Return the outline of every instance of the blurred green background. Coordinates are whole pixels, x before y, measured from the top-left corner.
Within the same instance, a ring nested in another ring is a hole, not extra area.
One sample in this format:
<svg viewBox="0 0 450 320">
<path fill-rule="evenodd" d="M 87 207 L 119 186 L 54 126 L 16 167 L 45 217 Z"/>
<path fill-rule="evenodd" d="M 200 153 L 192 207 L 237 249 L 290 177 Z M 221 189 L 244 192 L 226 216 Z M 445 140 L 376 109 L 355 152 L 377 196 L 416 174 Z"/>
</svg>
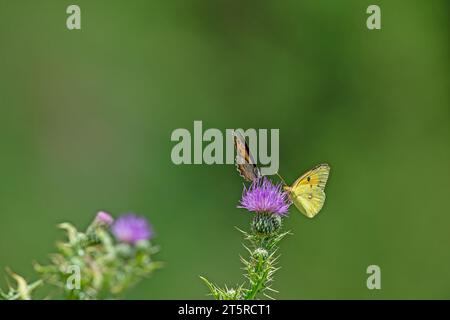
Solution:
<svg viewBox="0 0 450 320">
<path fill-rule="evenodd" d="M 100 209 L 116 215 L 132 211 L 148 217 L 156 230 L 162 250 L 158 256 L 167 266 L 134 289 L 127 297 L 143 299 L 205 299 L 208 290 L 197 276 L 203 275 L 220 284 L 233 285 L 242 281 L 239 254 L 245 254 L 239 233 L 234 227 L 247 228 L 252 215 L 236 207 L 242 191 L 242 181 L 232 165 L 174 165 L 171 161 L 171 132 L 178 127 L 192 129 L 194 120 L 202 120 L 204 128 L 280 128 L 280 172 L 291 181 L 318 162 L 329 162 L 332 168 L 325 207 L 313 221 L 292 210 L 285 226 L 295 234 L 281 243 L 281 269 L 276 276 L 277 298 L 294 299 L 335 298 L 450 298 L 450 212 L 447 198 L 450 192 L 449 1 L 297 1 L 224 1 L 105 1 L 12 1 L 0 0 L 0 268 L 9 267 L 33 280 L 32 260 L 44 262 L 62 233 L 55 228 L 57 223 L 68 220 L 83 229 Z M 371 3 L 382 6 L 382 30 L 370 32 L 366 27 L 366 9 Z M 66 30 L 66 6 L 76 3 L 82 8 L 82 31 Z M 382 267 L 382 290 L 366 289 L 366 267 L 374 263 Z"/>
</svg>

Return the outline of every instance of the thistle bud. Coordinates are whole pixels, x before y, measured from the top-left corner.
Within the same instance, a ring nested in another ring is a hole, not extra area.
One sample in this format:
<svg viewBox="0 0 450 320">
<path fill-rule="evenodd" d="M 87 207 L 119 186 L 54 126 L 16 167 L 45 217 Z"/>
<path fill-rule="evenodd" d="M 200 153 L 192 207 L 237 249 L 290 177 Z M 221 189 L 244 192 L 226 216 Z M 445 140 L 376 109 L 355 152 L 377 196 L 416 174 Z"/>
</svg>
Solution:
<svg viewBox="0 0 450 320">
<path fill-rule="evenodd" d="M 282 224 L 282 220 L 281 216 L 270 213 L 257 213 L 254 217 L 251 226 L 253 232 L 259 235 L 270 235 L 276 232 L 280 229 Z"/>
<path fill-rule="evenodd" d="M 268 258 L 269 254 L 269 253 L 266 249 L 262 248 L 256 248 L 252 254 L 253 258 L 254 258 L 258 260 L 266 260 Z"/>
</svg>

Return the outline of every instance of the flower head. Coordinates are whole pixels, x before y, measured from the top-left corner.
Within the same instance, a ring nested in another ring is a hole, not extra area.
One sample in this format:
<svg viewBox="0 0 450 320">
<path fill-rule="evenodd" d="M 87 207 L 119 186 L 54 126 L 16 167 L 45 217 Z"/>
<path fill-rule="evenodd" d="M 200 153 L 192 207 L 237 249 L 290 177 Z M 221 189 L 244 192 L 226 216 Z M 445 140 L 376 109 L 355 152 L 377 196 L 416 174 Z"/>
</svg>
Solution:
<svg viewBox="0 0 450 320">
<path fill-rule="evenodd" d="M 241 197 L 239 208 L 244 208 L 250 211 L 258 213 L 270 213 L 282 216 L 286 215 L 291 204 L 286 193 L 282 189 L 281 184 L 273 184 L 268 178 L 263 177 L 251 183 L 253 184 L 248 189 L 244 187 L 242 198 Z"/>
<path fill-rule="evenodd" d="M 118 241 L 133 244 L 141 240 L 147 240 L 151 238 L 153 234 L 152 228 L 146 219 L 142 217 L 137 216 L 133 214 L 125 214 L 118 218 L 115 222 L 112 227 L 112 232 Z"/>
<path fill-rule="evenodd" d="M 97 214 L 94 221 L 101 224 L 107 225 L 109 226 L 113 224 L 114 220 L 110 214 L 104 211 L 101 211 L 97 213 Z"/>
</svg>

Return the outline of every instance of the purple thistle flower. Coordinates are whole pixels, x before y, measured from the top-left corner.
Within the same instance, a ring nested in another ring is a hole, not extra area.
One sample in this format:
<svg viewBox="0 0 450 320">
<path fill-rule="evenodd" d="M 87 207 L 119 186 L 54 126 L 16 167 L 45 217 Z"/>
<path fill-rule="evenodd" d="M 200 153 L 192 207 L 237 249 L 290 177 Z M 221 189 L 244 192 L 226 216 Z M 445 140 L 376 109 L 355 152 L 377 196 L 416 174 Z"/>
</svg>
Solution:
<svg viewBox="0 0 450 320">
<path fill-rule="evenodd" d="M 153 236 L 153 232 L 151 227 L 147 220 L 143 217 L 136 216 L 135 214 L 126 214 L 119 217 L 115 222 L 112 227 L 112 232 L 118 241 L 133 244 L 141 240 L 149 240 Z"/>
<path fill-rule="evenodd" d="M 94 221 L 97 223 L 99 223 L 110 226 L 111 225 L 113 224 L 114 220 L 110 214 L 104 211 L 101 211 L 97 213 L 97 214 Z"/>
<path fill-rule="evenodd" d="M 262 177 L 252 183 L 252 184 L 248 189 L 244 186 L 243 194 L 238 208 L 244 208 L 251 212 L 264 213 L 271 213 L 282 216 L 286 215 L 287 212 L 291 203 L 286 192 L 282 191 L 282 185 L 278 184 L 274 185 L 269 179 Z"/>
</svg>

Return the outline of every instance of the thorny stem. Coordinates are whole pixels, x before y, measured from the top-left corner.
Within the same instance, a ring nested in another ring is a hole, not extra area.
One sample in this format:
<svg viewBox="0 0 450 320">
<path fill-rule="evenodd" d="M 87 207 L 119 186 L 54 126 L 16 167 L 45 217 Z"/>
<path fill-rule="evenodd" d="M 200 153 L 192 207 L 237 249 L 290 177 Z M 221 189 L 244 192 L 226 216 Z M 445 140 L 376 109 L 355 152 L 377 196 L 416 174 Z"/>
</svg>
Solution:
<svg viewBox="0 0 450 320">
<path fill-rule="evenodd" d="M 279 240 L 277 241 L 273 235 L 263 236 L 253 235 L 249 240 L 251 241 L 254 248 L 253 252 L 251 253 L 250 264 L 248 270 L 247 276 L 250 281 L 251 287 L 245 297 L 246 300 L 250 300 L 255 299 L 258 294 L 264 290 L 271 280 L 270 276 L 276 271 L 274 264 L 276 259 L 273 257 L 276 250 L 276 245 Z M 256 250 L 266 249 L 267 255 L 261 254 L 257 255 Z"/>
<path fill-rule="evenodd" d="M 250 256 L 247 260 L 241 257 L 242 262 L 246 271 L 245 276 L 247 280 L 247 284 L 242 284 L 236 288 L 220 288 L 203 277 L 200 278 L 206 283 L 215 299 L 222 300 L 252 300 L 257 298 L 259 294 L 263 294 L 266 298 L 274 299 L 267 294 L 267 291 L 277 292 L 271 286 L 274 274 L 278 269 L 276 261 L 277 259 L 276 253 L 278 244 L 289 232 L 280 232 L 281 226 L 281 221 L 280 217 L 264 214 L 257 214 L 254 218 L 251 228 L 251 232 L 247 232 L 237 229 L 244 235 L 244 239 L 250 243 L 250 247 L 244 246 L 247 250 Z"/>
<path fill-rule="evenodd" d="M 252 288 L 246 297 L 246 300 L 253 300 L 256 296 L 261 290 L 264 284 L 267 280 L 268 271 L 265 272 L 264 271 L 261 277 L 260 277 L 256 284 L 253 285 Z M 259 265 L 256 271 L 257 272 L 259 272 L 261 268 L 261 265 Z"/>
</svg>

